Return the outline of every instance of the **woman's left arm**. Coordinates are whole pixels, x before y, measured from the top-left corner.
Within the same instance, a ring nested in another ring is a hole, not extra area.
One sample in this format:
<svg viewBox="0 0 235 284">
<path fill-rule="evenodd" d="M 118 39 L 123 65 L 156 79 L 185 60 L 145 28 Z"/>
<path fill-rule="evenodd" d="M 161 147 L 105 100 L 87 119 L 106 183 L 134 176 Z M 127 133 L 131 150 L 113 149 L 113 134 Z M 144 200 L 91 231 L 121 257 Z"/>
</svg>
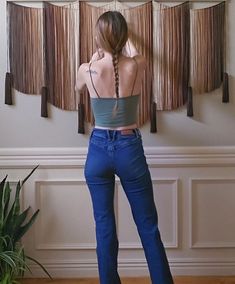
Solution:
<svg viewBox="0 0 235 284">
<path fill-rule="evenodd" d="M 76 91 L 80 92 L 85 86 L 86 85 L 85 81 L 84 74 L 86 71 L 87 64 L 85 63 L 83 64 L 81 64 L 78 70 L 77 79 L 75 87 L 75 91 Z M 89 63 L 91 63 L 99 60 L 103 58 L 104 54 L 102 49 L 98 49 L 92 56 Z"/>
<path fill-rule="evenodd" d="M 78 92 L 82 91 L 82 90 L 85 86 L 86 85 L 84 75 L 84 65 L 86 64 L 82 64 L 82 66 L 81 64 L 78 70 L 76 82 L 75 89 L 75 91 L 79 91 Z"/>
</svg>

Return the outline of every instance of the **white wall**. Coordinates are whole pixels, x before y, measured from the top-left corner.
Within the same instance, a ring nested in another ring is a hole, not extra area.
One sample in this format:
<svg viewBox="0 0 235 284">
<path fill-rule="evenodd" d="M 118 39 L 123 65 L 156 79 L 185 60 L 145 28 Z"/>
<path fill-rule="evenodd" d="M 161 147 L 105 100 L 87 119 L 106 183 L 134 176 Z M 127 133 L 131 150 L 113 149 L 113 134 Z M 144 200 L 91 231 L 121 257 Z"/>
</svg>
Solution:
<svg viewBox="0 0 235 284">
<path fill-rule="evenodd" d="M 195 96 L 194 101 L 194 118 L 186 118 L 186 109 L 170 112 L 158 112 L 158 134 L 149 134 L 149 124 L 142 128 L 145 149 L 152 176 L 156 201 L 160 222 L 160 228 L 173 273 L 178 274 L 231 275 L 235 273 L 235 209 L 234 205 L 235 195 L 235 100 L 234 96 L 235 86 L 235 39 L 233 35 L 235 27 L 235 1 L 228 1 L 228 37 L 227 50 L 228 71 L 230 75 L 230 104 L 221 104 L 221 90 L 202 96 Z M 22 199 L 23 207 L 30 205 L 34 210 L 41 208 L 39 218 L 24 241 L 28 254 L 36 258 L 46 265 L 54 277 L 77 277 L 97 275 L 97 266 L 95 252 L 94 227 L 89 196 L 84 179 L 83 171 L 87 148 L 88 135 L 77 135 L 77 114 L 50 107 L 50 119 L 40 118 L 40 97 L 15 94 L 15 106 L 4 105 L 4 76 L 6 69 L 6 26 L 5 1 L 0 1 L 0 84 L 0 179 L 8 173 L 10 181 L 14 182 L 24 177 L 34 165 L 41 164 L 24 188 Z M 121 275 L 147 275 L 146 264 L 126 199 L 117 179 L 115 201 L 120 245 L 119 264 Z M 35 277 L 44 275 L 36 267 L 32 265 Z"/>
</svg>

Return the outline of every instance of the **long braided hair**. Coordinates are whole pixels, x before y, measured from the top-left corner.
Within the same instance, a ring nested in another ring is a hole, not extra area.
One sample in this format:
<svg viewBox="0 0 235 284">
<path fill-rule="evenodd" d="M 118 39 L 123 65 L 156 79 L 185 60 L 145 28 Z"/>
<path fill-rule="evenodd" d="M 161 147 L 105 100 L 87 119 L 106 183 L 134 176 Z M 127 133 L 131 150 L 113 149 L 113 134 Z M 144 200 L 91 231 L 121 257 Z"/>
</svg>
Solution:
<svg viewBox="0 0 235 284">
<path fill-rule="evenodd" d="M 119 57 L 128 39 L 128 29 L 127 24 L 125 19 L 121 13 L 116 11 L 109 11 L 102 14 L 97 21 L 96 26 L 96 40 L 99 47 L 112 54 L 112 59 L 114 71 L 115 87 L 115 92 L 117 100 L 114 109 L 115 114 L 118 108 L 119 90 L 119 74 L 118 69 Z"/>
</svg>

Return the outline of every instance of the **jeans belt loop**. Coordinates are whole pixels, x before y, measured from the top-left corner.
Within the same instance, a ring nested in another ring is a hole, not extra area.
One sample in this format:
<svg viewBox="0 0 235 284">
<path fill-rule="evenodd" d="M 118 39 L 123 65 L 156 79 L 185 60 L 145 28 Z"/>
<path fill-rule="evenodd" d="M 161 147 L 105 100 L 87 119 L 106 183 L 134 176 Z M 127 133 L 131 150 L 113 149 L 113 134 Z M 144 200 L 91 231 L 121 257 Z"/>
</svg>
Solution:
<svg viewBox="0 0 235 284">
<path fill-rule="evenodd" d="M 94 128 L 93 128 L 90 135 L 90 138 L 92 138 L 94 132 Z"/>
<path fill-rule="evenodd" d="M 113 132 L 113 137 L 112 141 L 114 141 L 116 139 L 117 135 L 117 131 L 115 129 Z"/>
<path fill-rule="evenodd" d="M 107 128 L 106 133 L 108 140 L 110 140 L 110 133 L 108 129 Z"/>
<path fill-rule="evenodd" d="M 138 129 L 136 128 L 133 130 L 137 138 L 138 137 L 139 137 L 140 134 Z"/>
</svg>

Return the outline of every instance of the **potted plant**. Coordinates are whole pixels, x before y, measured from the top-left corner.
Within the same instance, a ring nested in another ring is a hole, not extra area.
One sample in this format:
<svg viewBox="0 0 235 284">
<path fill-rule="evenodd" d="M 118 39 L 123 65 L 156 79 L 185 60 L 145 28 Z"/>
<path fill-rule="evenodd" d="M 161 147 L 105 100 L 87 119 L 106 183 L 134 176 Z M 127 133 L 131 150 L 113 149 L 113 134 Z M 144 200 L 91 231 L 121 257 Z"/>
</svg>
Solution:
<svg viewBox="0 0 235 284">
<path fill-rule="evenodd" d="M 27 180 L 38 167 L 37 165 L 22 182 L 21 180 L 17 183 L 15 195 L 11 203 L 11 194 L 12 190 L 9 181 L 7 181 L 7 176 L 1 181 L 0 186 L 0 284 L 14 284 L 19 283 L 16 279 L 23 277 L 25 271 L 28 270 L 30 271 L 26 261 L 30 260 L 38 264 L 51 279 L 51 277 L 45 268 L 36 260 L 30 257 L 25 254 L 24 248 L 20 241 L 22 237 L 30 228 L 34 222 L 37 217 L 39 210 L 38 210 L 27 220 L 28 215 L 30 210 L 30 206 L 22 212 L 20 206 L 20 192 L 24 184 Z"/>
</svg>

